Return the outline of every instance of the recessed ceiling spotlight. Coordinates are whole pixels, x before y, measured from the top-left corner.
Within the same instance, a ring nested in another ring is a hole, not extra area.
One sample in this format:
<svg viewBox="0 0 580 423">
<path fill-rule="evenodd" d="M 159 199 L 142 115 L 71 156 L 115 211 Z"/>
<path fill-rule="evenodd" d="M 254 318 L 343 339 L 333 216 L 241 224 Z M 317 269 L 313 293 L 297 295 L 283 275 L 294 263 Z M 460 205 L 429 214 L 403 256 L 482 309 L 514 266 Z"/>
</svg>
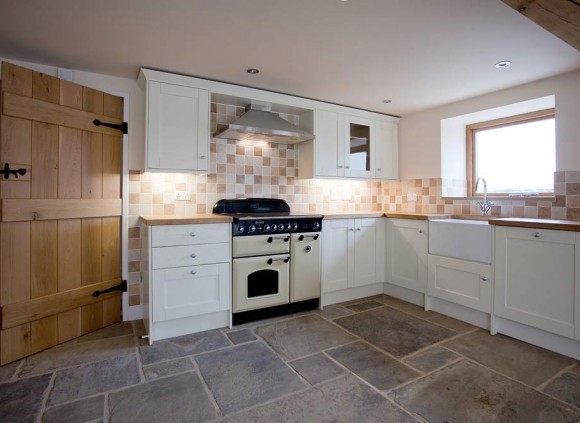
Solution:
<svg viewBox="0 0 580 423">
<path fill-rule="evenodd" d="M 497 62 L 495 65 L 496 68 L 503 68 L 507 67 L 511 65 L 511 61 L 499 61 L 501 62 Z"/>
<path fill-rule="evenodd" d="M 388 99 L 384 99 L 386 100 L 382 100 L 382 104 L 383 103 L 387 104 L 392 103 L 392 100 Z"/>
<path fill-rule="evenodd" d="M 247 73 L 252 74 L 258 74 L 259 72 L 259 70 L 255 68 L 248 68 L 246 71 Z"/>
</svg>

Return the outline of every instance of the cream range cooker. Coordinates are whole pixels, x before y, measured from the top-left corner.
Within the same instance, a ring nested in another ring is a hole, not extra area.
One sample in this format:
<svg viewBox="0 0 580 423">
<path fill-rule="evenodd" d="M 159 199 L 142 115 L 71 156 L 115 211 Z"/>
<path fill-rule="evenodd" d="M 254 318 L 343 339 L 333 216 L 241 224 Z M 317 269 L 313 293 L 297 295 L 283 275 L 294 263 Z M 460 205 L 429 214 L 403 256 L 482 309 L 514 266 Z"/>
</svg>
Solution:
<svg viewBox="0 0 580 423">
<path fill-rule="evenodd" d="M 232 233 L 232 241 L 233 325 L 250 321 L 314 308 L 318 308 L 321 290 L 321 237 L 322 215 L 293 214 L 285 201 L 280 199 L 260 198 L 226 199 L 218 201 L 214 206 L 213 213 L 233 216 Z"/>
</svg>

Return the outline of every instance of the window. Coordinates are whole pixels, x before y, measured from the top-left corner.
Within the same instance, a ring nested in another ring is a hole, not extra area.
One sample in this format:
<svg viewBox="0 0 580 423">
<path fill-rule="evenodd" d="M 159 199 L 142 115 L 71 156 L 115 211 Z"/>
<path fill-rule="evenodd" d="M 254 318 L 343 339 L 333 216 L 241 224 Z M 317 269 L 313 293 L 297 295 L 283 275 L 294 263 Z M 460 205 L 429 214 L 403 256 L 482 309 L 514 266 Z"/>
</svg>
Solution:
<svg viewBox="0 0 580 423">
<path fill-rule="evenodd" d="M 487 184 L 488 194 L 497 195 L 522 194 L 527 195 L 544 195 L 553 193 L 553 176 L 555 169 L 555 121 L 554 108 L 475 124 L 467 125 L 467 161 L 468 195 L 473 196 L 483 194 L 483 183 L 475 189 L 475 183 L 478 177 L 484 178 Z"/>
</svg>

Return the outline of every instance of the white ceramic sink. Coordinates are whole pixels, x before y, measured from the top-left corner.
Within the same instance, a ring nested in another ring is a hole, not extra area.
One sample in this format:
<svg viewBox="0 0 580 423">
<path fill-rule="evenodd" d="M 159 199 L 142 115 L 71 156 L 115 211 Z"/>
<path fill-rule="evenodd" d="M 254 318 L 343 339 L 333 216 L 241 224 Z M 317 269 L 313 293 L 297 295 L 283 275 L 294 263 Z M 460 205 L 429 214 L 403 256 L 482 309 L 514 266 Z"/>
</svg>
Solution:
<svg viewBox="0 0 580 423">
<path fill-rule="evenodd" d="M 487 221 L 455 219 L 440 219 L 429 221 L 429 253 L 435 255 L 480 262 L 485 263 L 491 263 L 491 251 L 492 233 L 491 226 Z"/>
</svg>

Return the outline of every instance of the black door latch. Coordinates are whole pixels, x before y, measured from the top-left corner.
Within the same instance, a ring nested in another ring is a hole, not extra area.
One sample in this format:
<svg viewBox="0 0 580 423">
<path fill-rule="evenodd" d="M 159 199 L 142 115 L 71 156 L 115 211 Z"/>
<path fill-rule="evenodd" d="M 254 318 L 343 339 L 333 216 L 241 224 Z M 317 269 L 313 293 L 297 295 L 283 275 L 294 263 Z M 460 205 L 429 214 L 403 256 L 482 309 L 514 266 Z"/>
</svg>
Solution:
<svg viewBox="0 0 580 423">
<path fill-rule="evenodd" d="M 103 122 L 97 119 L 93 120 L 93 122 L 94 126 L 103 126 L 118 130 L 122 132 L 124 134 L 128 134 L 128 124 L 127 122 L 123 122 L 120 124 L 115 124 Z"/>
<path fill-rule="evenodd" d="M 11 174 L 15 176 L 16 180 L 18 177 L 18 175 L 23 176 L 27 173 L 27 170 L 23 168 L 15 169 L 10 169 L 10 165 L 6 162 L 2 171 L 0 171 L 4 176 L 4 179 L 8 179 Z"/>
</svg>

